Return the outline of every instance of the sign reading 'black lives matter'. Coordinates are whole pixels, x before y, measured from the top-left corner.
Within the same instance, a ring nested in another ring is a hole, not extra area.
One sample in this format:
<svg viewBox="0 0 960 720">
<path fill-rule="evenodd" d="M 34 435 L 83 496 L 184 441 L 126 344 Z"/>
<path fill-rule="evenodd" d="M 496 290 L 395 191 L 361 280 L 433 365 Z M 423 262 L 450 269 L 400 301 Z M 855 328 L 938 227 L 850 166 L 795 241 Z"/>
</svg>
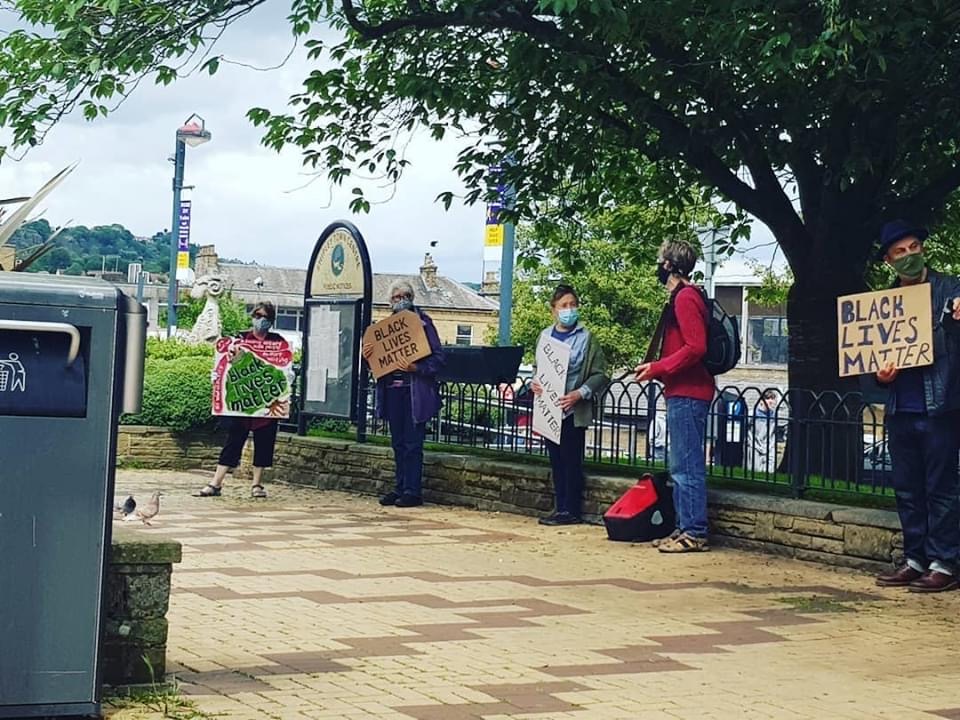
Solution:
<svg viewBox="0 0 960 720">
<path fill-rule="evenodd" d="M 368 327 L 363 336 L 364 342 L 372 344 L 374 349 L 368 361 L 372 373 L 377 379 L 398 369 L 402 361 L 414 362 L 432 354 L 425 332 L 423 322 L 415 312 L 403 311 L 394 314 Z"/>
<path fill-rule="evenodd" d="M 837 301 L 839 372 L 840 377 L 875 373 L 891 364 L 898 369 L 924 366 L 933 364 L 932 335 L 932 315 L 931 292 L 929 282 L 916 285 L 839 297 Z"/>
</svg>

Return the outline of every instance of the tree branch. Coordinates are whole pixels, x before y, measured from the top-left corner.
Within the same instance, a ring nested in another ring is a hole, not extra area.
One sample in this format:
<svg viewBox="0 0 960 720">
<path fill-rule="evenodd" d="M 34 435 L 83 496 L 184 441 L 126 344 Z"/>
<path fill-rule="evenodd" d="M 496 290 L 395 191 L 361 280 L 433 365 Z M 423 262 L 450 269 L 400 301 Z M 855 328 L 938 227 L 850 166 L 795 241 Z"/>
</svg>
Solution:
<svg viewBox="0 0 960 720">
<path fill-rule="evenodd" d="M 473 9 L 469 16 L 462 9 L 441 13 L 423 13 L 398 17 L 373 25 L 361 19 L 353 0 L 340 0 L 344 15 L 352 28 L 367 40 L 376 40 L 405 29 L 435 30 L 453 26 L 511 30 L 540 41 L 559 51 L 586 57 L 598 64 L 598 68 L 613 81 L 612 87 L 619 88 L 623 102 L 629 105 L 640 104 L 650 125 L 660 133 L 662 146 L 667 153 L 683 157 L 724 195 L 744 209 L 772 225 L 781 226 L 800 222 L 779 184 L 774 192 L 768 184 L 763 192 L 741 181 L 711 148 L 707 136 L 693 130 L 605 58 L 609 54 L 602 48 L 593 47 L 576 38 L 563 34 L 556 25 L 539 20 L 533 16 L 534 7 L 529 4 L 521 6 L 490 0 Z M 756 172 L 767 184 L 773 173 L 768 161 L 766 173 L 756 164 Z M 787 217 L 783 202 L 791 209 L 793 218 Z M 760 162 L 761 153 L 755 153 L 756 161 Z M 777 209 L 775 216 L 771 212 L 772 207 Z"/>
</svg>

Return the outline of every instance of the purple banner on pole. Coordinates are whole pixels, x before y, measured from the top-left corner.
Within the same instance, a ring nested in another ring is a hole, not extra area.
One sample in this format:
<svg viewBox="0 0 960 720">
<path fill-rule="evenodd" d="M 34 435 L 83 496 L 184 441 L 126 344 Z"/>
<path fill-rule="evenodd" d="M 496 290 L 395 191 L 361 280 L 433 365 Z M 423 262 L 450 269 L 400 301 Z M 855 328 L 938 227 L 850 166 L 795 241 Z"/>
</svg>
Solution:
<svg viewBox="0 0 960 720">
<path fill-rule="evenodd" d="M 492 204 L 487 206 L 487 211 L 485 225 L 496 225 L 500 224 L 499 215 L 503 205 L 497 204 Z"/>
<path fill-rule="evenodd" d="M 178 252 L 189 252 L 191 210 L 191 200 L 182 200 L 179 208 L 178 225 Z"/>
</svg>

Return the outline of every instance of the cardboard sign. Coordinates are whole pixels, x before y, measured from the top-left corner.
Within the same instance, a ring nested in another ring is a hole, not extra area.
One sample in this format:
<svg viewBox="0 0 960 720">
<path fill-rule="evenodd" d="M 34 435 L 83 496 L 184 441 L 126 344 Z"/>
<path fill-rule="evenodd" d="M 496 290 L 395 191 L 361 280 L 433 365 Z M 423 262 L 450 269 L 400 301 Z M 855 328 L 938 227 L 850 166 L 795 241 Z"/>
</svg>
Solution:
<svg viewBox="0 0 960 720">
<path fill-rule="evenodd" d="M 564 395 L 570 355 L 570 346 L 559 340 L 548 337 L 540 339 L 536 354 L 536 380 L 542 388 L 542 393 L 534 398 L 533 431 L 558 445 L 561 435 L 563 412 L 559 405 L 560 398 Z"/>
<path fill-rule="evenodd" d="M 291 391 L 293 376 L 293 354 L 286 340 L 258 339 L 249 335 L 247 338 L 222 338 L 217 342 L 214 359 L 212 413 L 218 416 L 285 418 L 289 416 Z"/>
<path fill-rule="evenodd" d="M 364 343 L 372 343 L 374 347 L 373 355 L 367 360 L 372 373 L 377 379 L 399 369 L 399 360 L 414 362 L 432 354 L 424 329 L 423 322 L 415 312 L 403 311 L 394 314 L 368 327 L 363 336 Z"/>
<path fill-rule="evenodd" d="M 891 363 L 898 369 L 924 366 L 933 364 L 931 286 L 928 282 L 916 285 L 839 297 L 837 301 L 839 373 L 840 377 L 875 373 Z"/>
</svg>

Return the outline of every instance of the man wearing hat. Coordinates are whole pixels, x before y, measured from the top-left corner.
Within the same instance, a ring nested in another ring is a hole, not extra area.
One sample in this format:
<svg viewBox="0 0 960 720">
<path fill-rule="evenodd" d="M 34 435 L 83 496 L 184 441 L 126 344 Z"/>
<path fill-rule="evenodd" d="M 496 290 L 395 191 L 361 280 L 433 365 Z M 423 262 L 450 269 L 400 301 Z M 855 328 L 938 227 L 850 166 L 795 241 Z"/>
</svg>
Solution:
<svg viewBox="0 0 960 720">
<path fill-rule="evenodd" d="M 892 463 L 892 479 L 904 540 L 905 563 L 894 572 L 876 577 L 877 584 L 883 586 L 906 586 L 910 592 L 940 592 L 957 588 L 960 569 L 960 482 L 958 478 L 958 455 L 960 451 L 960 340 L 950 327 L 950 319 L 960 320 L 960 279 L 939 273 L 925 266 L 924 245 L 928 232 L 901 219 L 884 224 L 877 259 L 886 262 L 898 275 L 893 287 L 927 283 L 930 287 L 933 315 L 933 365 L 897 370 L 892 363 L 877 373 L 877 380 L 889 389 L 885 410 L 887 443 Z"/>
</svg>

